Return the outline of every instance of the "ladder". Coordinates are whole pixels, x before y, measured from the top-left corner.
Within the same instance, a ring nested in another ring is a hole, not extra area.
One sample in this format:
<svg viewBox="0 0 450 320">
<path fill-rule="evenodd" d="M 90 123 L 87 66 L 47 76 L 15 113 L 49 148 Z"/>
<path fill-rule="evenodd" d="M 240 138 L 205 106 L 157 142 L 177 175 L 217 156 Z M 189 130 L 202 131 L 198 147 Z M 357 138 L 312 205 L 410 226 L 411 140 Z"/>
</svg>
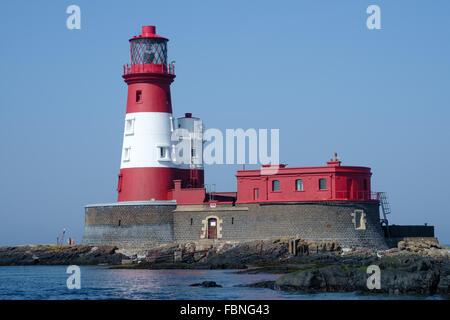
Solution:
<svg viewBox="0 0 450 320">
<path fill-rule="evenodd" d="M 387 195 L 387 193 L 385 192 L 379 192 L 379 198 L 382 208 L 384 219 L 387 219 L 387 215 L 390 214 L 391 214 L 391 210 Z"/>
<path fill-rule="evenodd" d="M 389 227 L 388 222 L 387 215 L 391 214 L 391 209 L 390 204 L 388 200 L 387 193 L 385 192 L 379 192 L 378 195 L 379 200 L 381 205 L 383 214 L 383 219 L 380 221 L 385 224 L 386 228 L 387 235 L 389 238 Z"/>
<path fill-rule="evenodd" d="M 198 186 L 198 171 L 192 163 L 190 166 L 190 175 L 189 180 L 192 187 L 193 188 L 197 188 Z"/>
</svg>

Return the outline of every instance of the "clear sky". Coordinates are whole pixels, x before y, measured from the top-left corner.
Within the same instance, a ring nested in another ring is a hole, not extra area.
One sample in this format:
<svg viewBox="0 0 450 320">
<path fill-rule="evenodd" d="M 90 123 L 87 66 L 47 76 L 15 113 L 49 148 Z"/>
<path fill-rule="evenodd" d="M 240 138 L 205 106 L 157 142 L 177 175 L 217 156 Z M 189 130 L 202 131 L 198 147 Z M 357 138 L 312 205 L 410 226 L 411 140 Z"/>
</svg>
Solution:
<svg viewBox="0 0 450 320">
<path fill-rule="evenodd" d="M 202 118 L 208 128 L 280 128 L 280 161 L 291 166 L 322 166 L 337 151 L 345 165 L 371 166 L 373 172 L 372 189 L 389 193 L 392 209 L 391 224 L 433 224 L 442 243 L 450 243 L 450 174 L 445 161 L 450 160 L 449 100 L 450 96 L 450 0 L 419 1 L 172 1 L 0 1 L 1 38 L 0 65 L 0 179 L 0 245 L 53 242 L 64 227 L 77 242 L 81 240 L 84 222 L 84 205 L 116 201 L 117 175 L 119 170 L 127 91 L 121 75 L 123 64 L 129 62 L 129 38 L 140 33 L 141 25 L 156 25 L 158 34 L 169 38 L 169 60 L 176 60 L 176 79 L 172 87 L 172 98 L 175 117 L 190 112 Z M 235 191 L 235 165 L 206 166 L 206 183 L 216 183 L 216 191 Z M 381 30 L 368 30 L 366 8 L 373 3 L 381 7 Z M 71 3 L 81 7 L 81 30 L 68 30 L 66 9 Z"/>
</svg>

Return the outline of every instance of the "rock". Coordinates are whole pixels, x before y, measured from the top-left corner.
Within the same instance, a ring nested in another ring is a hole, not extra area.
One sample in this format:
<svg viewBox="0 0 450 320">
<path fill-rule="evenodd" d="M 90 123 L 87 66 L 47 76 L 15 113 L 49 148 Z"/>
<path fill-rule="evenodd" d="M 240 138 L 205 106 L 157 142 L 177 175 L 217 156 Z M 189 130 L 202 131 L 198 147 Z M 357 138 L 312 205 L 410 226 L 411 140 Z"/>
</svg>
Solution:
<svg viewBox="0 0 450 320">
<path fill-rule="evenodd" d="M 211 281 L 204 281 L 200 283 L 196 283 L 189 285 L 192 286 L 199 286 L 208 288 L 213 287 L 222 287 L 222 285 L 215 283 L 217 282 Z"/>
<path fill-rule="evenodd" d="M 78 265 L 116 264 L 120 264 L 124 255 L 116 253 L 116 247 L 110 246 L 103 246 L 95 247 L 84 245 L 31 245 L 33 246 L 0 247 L 0 265 L 69 265 L 73 264 Z"/>
<path fill-rule="evenodd" d="M 284 275 L 275 281 L 275 288 L 292 291 L 319 291 L 338 292 L 357 291 L 363 289 L 365 282 L 364 273 L 357 269 L 353 270 L 352 269 L 348 270 L 339 266 L 329 266 L 319 269 L 302 271 Z"/>
<path fill-rule="evenodd" d="M 275 282 L 274 288 L 281 290 L 343 292 L 359 291 L 369 293 L 373 292 L 395 294 L 414 294 L 429 295 L 440 294 L 445 295 L 449 294 L 450 274 L 450 263 L 448 259 L 435 260 L 427 256 L 421 256 L 413 254 L 405 254 L 400 256 L 377 258 L 356 257 L 343 259 L 333 265 L 289 273 L 282 276 Z M 369 276 L 366 272 L 366 267 L 362 265 L 377 264 L 381 269 L 381 289 L 370 290 L 367 286 L 367 280 Z"/>
<path fill-rule="evenodd" d="M 444 256 L 449 257 L 448 247 L 443 245 L 439 244 L 436 238 L 406 238 L 403 240 L 398 242 L 397 247 L 399 251 L 408 251 L 417 254 L 436 256 Z"/>
<path fill-rule="evenodd" d="M 275 283 L 275 281 L 264 281 L 255 283 L 251 284 L 247 284 L 243 286 L 245 287 L 250 287 L 261 288 L 265 288 L 274 289 Z"/>
</svg>

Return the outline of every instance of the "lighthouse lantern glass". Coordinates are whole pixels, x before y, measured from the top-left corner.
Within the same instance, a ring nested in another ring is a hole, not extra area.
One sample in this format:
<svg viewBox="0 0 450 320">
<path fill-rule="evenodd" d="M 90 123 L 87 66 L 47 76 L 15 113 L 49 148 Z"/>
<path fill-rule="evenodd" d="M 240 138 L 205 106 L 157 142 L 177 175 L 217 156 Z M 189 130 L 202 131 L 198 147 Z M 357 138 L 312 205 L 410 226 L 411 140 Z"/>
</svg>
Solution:
<svg viewBox="0 0 450 320">
<path fill-rule="evenodd" d="M 165 39 L 153 38 L 144 38 L 140 39 L 135 39 L 131 40 L 131 63 L 136 65 L 137 64 L 167 64 L 167 42 Z"/>
</svg>

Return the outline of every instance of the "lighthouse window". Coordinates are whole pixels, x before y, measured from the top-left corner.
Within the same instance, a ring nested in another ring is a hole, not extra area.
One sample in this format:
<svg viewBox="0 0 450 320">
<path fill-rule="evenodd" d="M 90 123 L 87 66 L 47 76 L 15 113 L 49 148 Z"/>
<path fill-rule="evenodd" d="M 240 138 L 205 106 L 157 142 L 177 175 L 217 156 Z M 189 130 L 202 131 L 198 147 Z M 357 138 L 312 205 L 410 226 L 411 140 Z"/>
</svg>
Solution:
<svg viewBox="0 0 450 320">
<path fill-rule="evenodd" d="M 131 60 L 132 64 L 160 64 L 167 65 L 167 41 L 163 39 L 151 38 L 143 38 L 141 39 L 133 39 L 131 42 Z"/>
<path fill-rule="evenodd" d="M 295 183 L 296 189 L 296 191 L 303 191 L 303 181 L 302 179 L 298 179 L 297 181 L 296 179 L 296 185 Z"/>
<path fill-rule="evenodd" d="M 125 134 L 128 135 L 133 135 L 134 133 L 134 120 L 136 119 L 132 118 L 134 119 L 126 119 L 125 130 Z"/>
<path fill-rule="evenodd" d="M 327 187 L 326 179 L 322 179 L 324 178 L 320 179 L 319 180 L 319 188 L 320 190 L 324 190 L 328 188 Z"/>
<path fill-rule="evenodd" d="M 272 183 L 272 191 L 280 191 L 280 184 L 279 180 L 273 180 Z"/>
<path fill-rule="evenodd" d="M 136 102 L 141 102 L 142 98 L 142 92 L 141 90 L 137 90 L 136 93 Z"/>
<path fill-rule="evenodd" d="M 117 191 L 120 192 L 121 192 L 122 186 L 122 182 L 123 176 L 124 175 L 120 174 L 118 176 L 118 184 Z"/>
<path fill-rule="evenodd" d="M 126 161 L 130 161 L 130 157 L 131 147 L 127 147 L 125 148 L 124 149 L 123 155 L 123 159 L 124 163 Z"/>
<path fill-rule="evenodd" d="M 158 155 L 157 153 L 158 160 L 163 161 L 168 161 L 172 160 L 170 158 L 169 151 L 169 147 L 165 146 L 158 146 Z"/>
</svg>

